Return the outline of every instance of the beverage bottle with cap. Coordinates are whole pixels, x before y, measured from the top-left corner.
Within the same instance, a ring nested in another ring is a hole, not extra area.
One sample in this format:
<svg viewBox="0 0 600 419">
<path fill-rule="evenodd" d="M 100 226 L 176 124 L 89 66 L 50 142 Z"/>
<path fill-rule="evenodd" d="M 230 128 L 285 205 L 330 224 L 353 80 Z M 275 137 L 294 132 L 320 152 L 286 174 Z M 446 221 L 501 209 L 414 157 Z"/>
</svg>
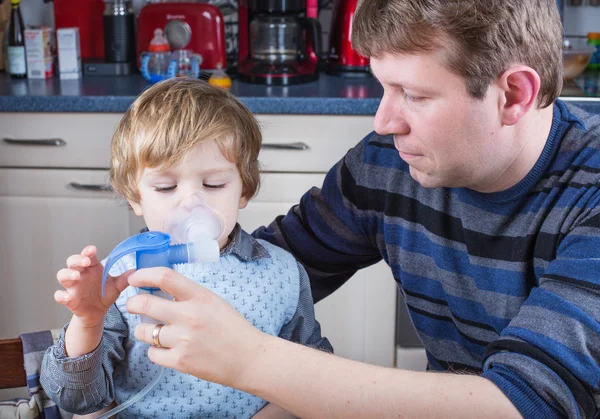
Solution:
<svg viewBox="0 0 600 419">
<path fill-rule="evenodd" d="M 8 54 L 8 72 L 12 78 L 25 78 L 27 75 L 24 30 L 25 28 L 20 8 L 20 0 L 11 0 L 11 12 L 8 30 L 8 46 L 7 50 Z"/>
<path fill-rule="evenodd" d="M 150 42 L 148 48 L 149 59 L 148 66 L 148 72 L 152 75 L 163 77 L 168 77 L 168 68 L 171 60 L 170 45 L 165 37 L 162 29 L 158 28 L 154 32 L 154 36 Z"/>
</svg>

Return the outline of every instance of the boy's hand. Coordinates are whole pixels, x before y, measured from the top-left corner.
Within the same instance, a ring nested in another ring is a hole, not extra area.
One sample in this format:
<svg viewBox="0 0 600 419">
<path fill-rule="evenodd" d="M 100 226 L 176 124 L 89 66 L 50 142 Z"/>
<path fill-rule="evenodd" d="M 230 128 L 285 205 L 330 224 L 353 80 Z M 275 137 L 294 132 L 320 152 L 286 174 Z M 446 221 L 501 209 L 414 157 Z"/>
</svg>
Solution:
<svg viewBox="0 0 600 419">
<path fill-rule="evenodd" d="M 102 299 L 102 280 L 103 266 L 96 255 L 96 246 L 86 246 L 80 254 L 72 255 L 67 260 L 67 267 L 60 270 L 57 274 L 57 279 L 65 289 L 56 291 L 54 297 L 57 302 L 65 306 L 76 316 L 83 326 L 91 328 L 103 325 L 105 315 L 109 308 L 117 299 L 120 294 L 128 285 L 128 273 L 115 278 L 108 276 L 105 288 L 105 297 Z"/>
</svg>

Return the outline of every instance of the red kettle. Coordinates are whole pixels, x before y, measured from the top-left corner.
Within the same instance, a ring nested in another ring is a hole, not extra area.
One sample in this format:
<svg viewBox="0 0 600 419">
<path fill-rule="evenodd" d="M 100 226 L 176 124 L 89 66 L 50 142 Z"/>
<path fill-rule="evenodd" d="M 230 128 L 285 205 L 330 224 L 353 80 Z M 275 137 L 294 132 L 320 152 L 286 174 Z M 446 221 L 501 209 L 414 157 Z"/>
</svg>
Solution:
<svg viewBox="0 0 600 419">
<path fill-rule="evenodd" d="M 332 22 L 330 34 L 330 42 L 326 69 L 328 73 L 348 77 L 357 77 L 370 76 L 369 60 L 359 54 L 352 48 L 351 39 L 352 22 L 357 5 L 358 0 L 335 0 L 332 17 Z"/>
</svg>

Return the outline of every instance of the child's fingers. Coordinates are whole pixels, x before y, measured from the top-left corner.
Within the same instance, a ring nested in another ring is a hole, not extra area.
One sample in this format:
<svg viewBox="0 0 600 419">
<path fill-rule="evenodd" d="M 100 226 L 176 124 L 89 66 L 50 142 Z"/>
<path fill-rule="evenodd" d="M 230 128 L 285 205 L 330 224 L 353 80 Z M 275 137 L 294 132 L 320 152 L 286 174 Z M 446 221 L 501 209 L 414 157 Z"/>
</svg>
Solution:
<svg viewBox="0 0 600 419">
<path fill-rule="evenodd" d="M 66 263 L 68 268 L 73 269 L 77 269 L 86 268 L 90 266 L 91 262 L 90 258 L 88 256 L 78 255 L 72 255 L 67 259 Z"/>
<path fill-rule="evenodd" d="M 63 287 L 68 288 L 72 287 L 73 285 L 81 279 L 81 273 L 76 270 L 64 268 L 59 270 L 57 274 L 57 278 L 59 282 Z"/>
<path fill-rule="evenodd" d="M 97 250 L 95 246 L 91 245 L 90 246 L 86 246 L 83 250 L 81 254 L 81 256 L 86 257 L 90 260 L 90 263 L 85 266 L 90 267 L 95 266 L 100 264 L 101 263 L 97 256 Z"/>
<path fill-rule="evenodd" d="M 57 290 L 54 295 L 55 301 L 64 306 L 70 310 L 72 310 L 72 308 L 77 306 L 81 298 L 76 295 L 72 294 L 67 291 L 61 290 Z"/>
<path fill-rule="evenodd" d="M 128 280 L 129 276 L 136 270 L 130 270 L 116 277 L 113 277 L 109 275 L 110 280 L 114 281 L 114 283 L 119 293 L 120 293 L 124 290 L 129 286 Z"/>
<path fill-rule="evenodd" d="M 92 245 L 88 245 L 82 250 L 81 255 L 90 257 L 95 256 L 97 251 L 96 247 Z"/>
<path fill-rule="evenodd" d="M 62 290 L 57 290 L 54 294 L 54 298 L 56 302 L 62 305 L 67 306 L 71 299 L 71 295 L 66 291 Z"/>
</svg>

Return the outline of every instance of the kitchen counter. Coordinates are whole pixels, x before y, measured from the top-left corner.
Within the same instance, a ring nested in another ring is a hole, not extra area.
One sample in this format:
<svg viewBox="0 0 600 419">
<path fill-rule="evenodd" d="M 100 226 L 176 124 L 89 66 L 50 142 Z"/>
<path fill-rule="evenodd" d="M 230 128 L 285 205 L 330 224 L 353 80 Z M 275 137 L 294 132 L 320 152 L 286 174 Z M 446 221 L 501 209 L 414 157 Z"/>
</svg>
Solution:
<svg viewBox="0 0 600 419">
<path fill-rule="evenodd" d="M 84 77 L 78 80 L 62 80 L 55 78 L 44 80 L 14 80 L 5 74 L 0 74 L 0 112 L 125 112 L 140 92 L 149 85 L 140 75 L 120 77 Z M 326 114 L 349 115 L 373 115 L 377 109 L 383 90 L 374 78 L 345 79 L 325 74 L 322 74 L 318 81 L 286 87 L 248 84 L 234 79 L 231 91 L 253 112 L 259 114 Z"/>
<path fill-rule="evenodd" d="M 149 84 L 139 75 L 120 77 L 84 77 L 78 80 L 62 80 L 55 78 L 44 80 L 13 80 L 5 74 L 0 74 L 0 112 L 109 112 L 122 113 L 128 108 L 135 98 Z M 259 114 L 310 114 L 333 115 L 375 115 L 383 90 L 374 78 L 349 79 L 322 74 L 318 81 L 286 87 L 276 86 L 255 85 L 233 80 L 232 92 L 253 112 Z M 600 113 L 600 73 L 596 72 L 582 75 L 573 82 L 566 83 L 560 99 L 574 103 L 592 113 Z"/>
</svg>

